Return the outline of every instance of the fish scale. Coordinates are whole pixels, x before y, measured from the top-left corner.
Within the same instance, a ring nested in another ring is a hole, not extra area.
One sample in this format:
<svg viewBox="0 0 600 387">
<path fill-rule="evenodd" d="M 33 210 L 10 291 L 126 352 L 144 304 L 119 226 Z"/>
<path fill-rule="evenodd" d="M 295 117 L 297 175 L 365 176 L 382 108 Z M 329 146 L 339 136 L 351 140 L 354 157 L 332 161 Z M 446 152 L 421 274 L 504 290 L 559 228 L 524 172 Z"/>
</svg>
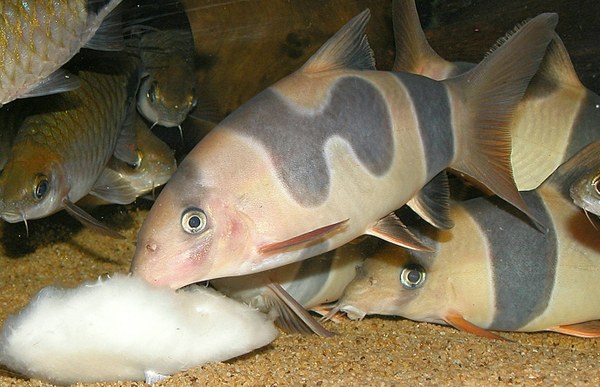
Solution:
<svg viewBox="0 0 600 387">
<path fill-rule="evenodd" d="M 3 54 L 3 59 L 0 63 L 0 104 L 5 104 L 15 99 L 29 96 L 50 94 L 75 88 L 77 84 L 73 79 L 67 78 L 59 68 L 75 55 L 81 47 L 91 43 L 94 35 L 100 27 L 103 21 L 122 0 L 113 0 L 99 6 L 97 12 L 89 12 L 90 0 L 70 0 L 66 1 L 38 0 L 34 1 L 6 0 L 0 3 L 0 50 Z M 99 39 L 94 48 L 116 49 L 113 41 Z"/>
<path fill-rule="evenodd" d="M 82 86 L 73 91 L 38 98 L 32 101 L 34 112 L 25 119 L 19 130 L 11 149 L 9 158 L 0 180 L 1 201 L 0 216 L 10 222 L 15 222 L 47 216 L 63 208 L 68 203 L 74 203 L 89 193 L 112 155 L 119 150 L 117 146 L 120 137 L 125 138 L 128 149 L 123 149 L 121 157 L 130 153 L 136 158 L 133 129 L 124 125 L 125 119 L 132 112 L 134 92 L 139 82 L 139 60 L 124 53 L 111 55 L 111 61 L 107 62 L 105 57 L 86 51 L 87 56 L 70 66 L 77 69 Z M 43 199 L 35 199 L 33 194 L 41 176 L 45 176 L 49 183 L 49 191 Z"/>
</svg>

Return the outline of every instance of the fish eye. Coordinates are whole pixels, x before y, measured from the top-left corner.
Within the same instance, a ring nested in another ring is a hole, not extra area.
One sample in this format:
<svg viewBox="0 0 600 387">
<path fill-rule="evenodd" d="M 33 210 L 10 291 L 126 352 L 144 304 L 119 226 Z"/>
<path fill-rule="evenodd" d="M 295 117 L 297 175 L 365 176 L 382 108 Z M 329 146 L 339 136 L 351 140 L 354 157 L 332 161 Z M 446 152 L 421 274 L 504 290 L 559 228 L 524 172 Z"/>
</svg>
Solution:
<svg viewBox="0 0 600 387">
<path fill-rule="evenodd" d="M 136 153 L 137 155 L 137 159 L 135 162 L 131 163 L 127 163 L 128 167 L 129 167 L 134 170 L 138 169 L 141 165 L 143 158 L 143 153 L 138 149 Z"/>
<path fill-rule="evenodd" d="M 593 187 L 596 194 L 596 195 L 600 195 L 600 175 L 597 175 L 592 181 L 592 187 Z"/>
<path fill-rule="evenodd" d="M 36 176 L 36 181 L 33 193 L 33 195 L 36 200 L 40 200 L 41 199 L 45 196 L 48 191 L 49 187 L 49 182 L 46 176 L 44 175 L 40 175 Z"/>
<path fill-rule="evenodd" d="M 193 207 L 186 210 L 182 215 L 181 220 L 181 224 L 184 231 L 190 234 L 195 234 L 201 232 L 205 229 L 207 221 L 206 214 L 200 209 Z"/>
<path fill-rule="evenodd" d="M 415 264 L 410 264 L 405 266 L 402 270 L 400 274 L 400 281 L 403 287 L 407 289 L 414 289 L 422 286 L 425 281 L 426 275 L 425 269 L 421 265 Z"/>
<path fill-rule="evenodd" d="M 157 81 L 153 81 L 150 85 L 150 86 L 146 94 L 148 99 L 151 103 L 155 103 L 157 98 L 156 94 L 157 86 Z"/>
</svg>

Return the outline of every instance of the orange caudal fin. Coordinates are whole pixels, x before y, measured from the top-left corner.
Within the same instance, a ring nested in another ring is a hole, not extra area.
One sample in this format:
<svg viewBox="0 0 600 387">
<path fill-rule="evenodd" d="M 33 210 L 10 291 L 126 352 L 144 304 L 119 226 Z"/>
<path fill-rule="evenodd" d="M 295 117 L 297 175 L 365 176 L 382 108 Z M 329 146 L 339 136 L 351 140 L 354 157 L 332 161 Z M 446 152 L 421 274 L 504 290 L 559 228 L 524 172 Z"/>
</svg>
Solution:
<svg viewBox="0 0 600 387">
<path fill-rule="evenodd" d="M 291 238 L 287 240 L 264 245 L 259 248 L 259 253 L 262 255 L 269 255 L 284 251 L 294 246 L 302 244 L 309 243 L 324 237 L 325 235 L 340 229 L 346 225 L 348 219 L 325 226 Z"/>
<path fill-rule="evenodd" d="M 586 322 L 568 325 L 557 326 L 547 330 L 569 335 L 584 338 L 596 338 L 600 337 L 600 320 L 593 320 Z"/>
<path fill-rule="evenodd" d="M 460 76 L 444 81 L 450 88 L 468 107 L 463 113 L 460 119 L 456 158 L 451 167 L 486 187 L 529 216 L 529 217 L 542 232 L 545 228 L 526 204 L 518 191 L 512 174 L 510 130 L 514 111 L 525 92 L 530 81 L 538 69 L 549 43 L 554 38 L 554 31 L 558 18 L 556 14 L 547 13 L 540 15 L 526 23 L 500 45 L 478 65 L 472 70 Z"/>
<path fill-rule="evenodd" d="M 449 313 L 444 319 L 447 323 L 460 330 L 474 334 L 478 336 L 493 339 L 508 341 L 511 341 L 503 337 L 485 329 L 477 326 L 464 319 L 462 316 L 456 313 Z"/>
</svg>

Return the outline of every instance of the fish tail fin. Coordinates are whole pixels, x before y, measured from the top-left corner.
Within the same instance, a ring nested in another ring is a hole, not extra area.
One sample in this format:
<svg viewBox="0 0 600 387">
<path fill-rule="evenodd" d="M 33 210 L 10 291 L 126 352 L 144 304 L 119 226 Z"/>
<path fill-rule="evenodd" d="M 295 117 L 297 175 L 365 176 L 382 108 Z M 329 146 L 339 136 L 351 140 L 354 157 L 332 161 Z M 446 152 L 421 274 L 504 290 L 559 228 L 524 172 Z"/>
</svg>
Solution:
<svg viewBox="0 0 600 387">
<path fill-rule="evenodd" d="M 547 46 L 554 36 L 554 29 L 559 17 L 553 13 L 543 13 L 525 24 L 472 70 L 460 76 L 444 81 L 450 89 L 454 98 L 461 100 L 462 108 L 456 109 L 453 120 L 458 133 L 456 141 L 455 156 L 451 168 L 481 184 L 526 214 L 540 229 L 544 228 L 527 206 L 519 193 L 513 176 L 511 161 L 511 138 L 510 133 L 513 115 L 517 105 L 524 94 L 531 79 L 536 72 L 545 54 Z"/>
<path fill-rule="evenodd" d="M 438 80 L 448 78 L 448 74 L 452 72 L 455 66 L 438 55 L 429 44 L 420 23 L 420 21 L 415 2 L 414 0 L 394 0 L 392 4 L 392 15 L 396 53 L 392 70 L 399 72 L 406 72 L 423 75 Z"/>
</svg>

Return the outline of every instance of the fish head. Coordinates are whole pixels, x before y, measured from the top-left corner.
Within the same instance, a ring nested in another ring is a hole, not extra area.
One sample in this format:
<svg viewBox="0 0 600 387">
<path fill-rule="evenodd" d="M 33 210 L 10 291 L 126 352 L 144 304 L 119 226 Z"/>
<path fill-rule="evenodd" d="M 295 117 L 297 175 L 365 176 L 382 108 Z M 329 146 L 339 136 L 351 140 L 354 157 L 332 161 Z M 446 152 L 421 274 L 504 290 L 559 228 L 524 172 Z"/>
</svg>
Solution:
<svg viewBox="0 0 600 387">
<path fill-rule="evenodd" d="M 68 194 L 68 184 L 61 163 L 50 155 L 43 149 L 37 149 L 34 143 L 26 149 L 13 152 L 11 157 L 0 176 L 0 215 L 4 220 L 12 223 L 45 217 L 61 209 L 63 200 Z"/>
<path fill-rule="evenodd" d="M 152 191 L 157 187 L 164 185 L 174 173 L 177 167 L 174 152 L 170 147 L 155 135 L 152 132 L 143 119 L 138 115 L 135 123 L 137 143 L 137 161 L 133 163 L 127 163 L 112 156 L 106 167 L 115 171 L 134 189 L 138 197 Z"/>
<path fill-rule="evenodd" d="M 184 121 L 189 113 L 197 104 L 196 88 L 193 80 L 185 78 L 178 82 L 171 77 L 163 80 L 157 76 L 148 76 L 142 81 L 138 95 L 137 105 L 139 112 L 150 121 L 156 124 L 167 127 L 177 127 Z"/>
<path fill-rule="evenodd" d="M 572 184 L 570 190 L 570 194 L 575 204 L 584 210 L 600 216 L 600 173 L 594 172 L 582 178 Z"/>
<path fill-rule="evenodd" d="M 345 313 L 352 319 L 361 319 L 371 314 L 403 316 L 413 318 L 405 315 L 413 302 L 418 299 L 423 292 L 427 292 L 428 284 L 428 267 L 427 260 L 420 260 L 412 251 L 391 244 L 387 244 L 366 259 L 362 266 L 358 269 L 356 277 L 346 288 L 336 308 Z"/>
<path fill-rule="evenodd" d="M 234 191 L 224 190 L 210 181 L 188 156 L 159 195 L 143 224 L 138 235 L 138 241 L 131 268 L 132 273 L 141 276 L 153 285 L 179 288 L 192 283 L 236 273 L 244 268 L 241 259 L 252 255 L 252 244 L 256 227 L 252 219 L 237 205 L 239 201 Z"/>
</svg>

